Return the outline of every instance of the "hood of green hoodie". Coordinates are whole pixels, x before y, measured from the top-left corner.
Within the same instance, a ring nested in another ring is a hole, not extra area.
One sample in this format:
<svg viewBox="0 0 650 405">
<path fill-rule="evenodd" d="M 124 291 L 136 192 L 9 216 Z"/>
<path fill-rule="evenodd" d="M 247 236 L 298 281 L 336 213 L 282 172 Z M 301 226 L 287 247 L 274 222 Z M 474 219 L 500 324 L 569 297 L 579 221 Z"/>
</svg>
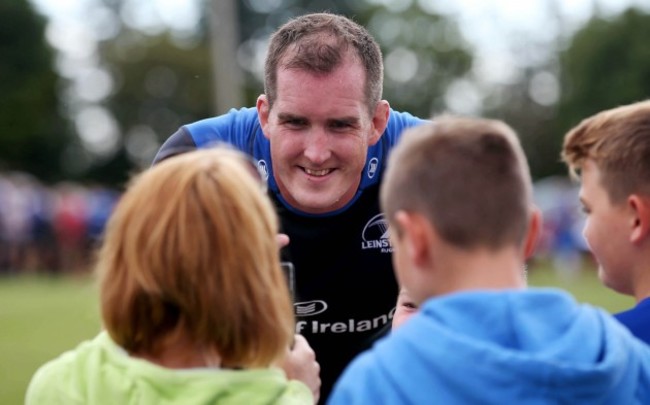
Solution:
<svg viewBox="0 0 650 405">
<path fill-rule="evenodd" d="M 106 332 L 102 332 L 95 339 L 83 343 L 74 350 L 65 353 L 40 368 L 33 378 L 27 391 L 26 404 L 72 404 L 76 403 L 91 404 L 235 404 L 312 404 L 313 400 L 309 388 L 297 381 L 288 381 L 283 371 L 277 368 L 240 370 L 201 368 L 180 370 L 164 368 L 144 360 L 131 357 L 111 340 Z"/>
</svg>

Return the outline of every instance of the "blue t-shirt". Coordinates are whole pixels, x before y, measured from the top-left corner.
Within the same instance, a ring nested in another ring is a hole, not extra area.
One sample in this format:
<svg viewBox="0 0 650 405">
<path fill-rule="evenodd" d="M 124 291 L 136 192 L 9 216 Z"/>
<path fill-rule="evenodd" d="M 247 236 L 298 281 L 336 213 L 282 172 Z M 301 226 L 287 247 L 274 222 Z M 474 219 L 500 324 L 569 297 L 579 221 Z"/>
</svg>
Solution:
<svg viewBox="0 0 650 405">
<path fill-rule="evenodd" d="M 647 343 L 650 343 L 650 298 L 646 298 L 638 303 L 634 308 L 618 313 L 613 316 L 631 331 L 633 335 Z"/>
</svg>

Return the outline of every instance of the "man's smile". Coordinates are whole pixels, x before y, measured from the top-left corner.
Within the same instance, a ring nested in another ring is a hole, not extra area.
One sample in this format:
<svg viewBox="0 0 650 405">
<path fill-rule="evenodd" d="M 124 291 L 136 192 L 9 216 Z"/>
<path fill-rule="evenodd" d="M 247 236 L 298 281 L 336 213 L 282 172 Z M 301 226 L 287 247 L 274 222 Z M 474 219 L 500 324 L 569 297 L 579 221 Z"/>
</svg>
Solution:
<svg viewBox="0 0 650 405">
<path fill-rule="evenodd" d="M 302 168 L 308 175 L 318 177 L 326 176 L 328 174 L 334 171 L 334 169 L 327 169 L 315 170 L 306 168 Z"/>
</svg>

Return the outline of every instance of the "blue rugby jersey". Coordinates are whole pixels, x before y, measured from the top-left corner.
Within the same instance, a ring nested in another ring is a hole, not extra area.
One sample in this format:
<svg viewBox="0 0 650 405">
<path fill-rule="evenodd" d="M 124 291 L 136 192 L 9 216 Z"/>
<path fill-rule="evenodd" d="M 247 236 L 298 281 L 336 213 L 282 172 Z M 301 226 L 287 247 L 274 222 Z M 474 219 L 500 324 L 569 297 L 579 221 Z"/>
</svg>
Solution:
<svg viewBox="0 0 650 405">
<path fill-rule="evenodd" d="M 183 126 L 165 142 L 154 161 L 158 161 L 180 149 L 206 147 L 219 142 L 228 143 L 252 156 L 262 172 L 267 174 L 269 194 L 275 205 L 281 221 L 281 230 L 291 238 L 291 244 L 282 250 L 282 259 L 293 262 L 295 269 L 295 294 L 296 332 L 304 335 L 314 350 L 321 367 L 321 403 L 326 400 L 335 381 L 355 355 L 366 349 L 377 335 L 389 328 L 398 291 L 391 260 L 392 249 L 388 239 L 388 225 L 379 208 L 379 187 L 388 153 L 395 144 L 404 129 L 424 121 L 409 114 L 391 110 L 387 127 L 379 142 L 369 148 L 363 175 L 357 193 L 351 202 L 341 209 L 330 213 L 317 215 L 304 213 L 289 205 L 280 194 L 273 173 L 269 140 L 264 137 L 255 108 L 244 108 Z"/>
</svg>

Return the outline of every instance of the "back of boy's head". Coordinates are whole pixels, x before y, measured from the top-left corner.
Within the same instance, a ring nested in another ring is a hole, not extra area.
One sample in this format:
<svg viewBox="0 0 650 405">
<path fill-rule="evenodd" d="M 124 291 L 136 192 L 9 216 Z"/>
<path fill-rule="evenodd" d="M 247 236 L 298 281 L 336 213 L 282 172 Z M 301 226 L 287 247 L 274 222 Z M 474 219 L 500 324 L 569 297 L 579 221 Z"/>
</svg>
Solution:
<svg viewBox="0 0 650 405">
<path fill-rule="evenodd" d="M 597 165 L 601 175 L 601 184 L 607 192 L 611 201 L 615 203 L 620 202 L 629 195 L 635 193 L 650 195 L 650 100 L 603 111 L 585 119 L 565 135 L 561 159 L 568 164 L 571 175 L 576 176 L 588 158 Z"/>
<path fill-rule="evenodd" d="M 389 221 L 394 225 L 393 217 L 398 210 L 421 213 L 434 225 L 437 231 L 446 242 L 463 249 L 487 248 L 493 250 L 513 245 L 521 246 L 525 236 L 531 211 L 532 189 L 530 175 L 525 155 L 513 130 L 503 122 L 494 120 L 443 116 L 429 123 L 407 130 L 392 153 L 381 191 L 381 203 Z M 399 235 L 400 229 L 393 228 Z"/>
<path fill-rule="evenodd" d="M 97 265 L 100 281 L 101 309 L 104 327 L 116 343 L 131 353 L 155 353 L 164 338 L 180 331 L 186 334 L 197 347 L 208 352 L 217 350 L 225 367 L 265 367 L 282 356 L 293 337 L 294 321 L 289 294 L 280 265 L 276 239 L 278 221 L 272 204 L 266 195 L 256 169 L 244 154 L 231 149 L 213 148 L 193 151 L 166 159 L 134 178 L 118 204 L 108 224 Z"/>
</svg>

